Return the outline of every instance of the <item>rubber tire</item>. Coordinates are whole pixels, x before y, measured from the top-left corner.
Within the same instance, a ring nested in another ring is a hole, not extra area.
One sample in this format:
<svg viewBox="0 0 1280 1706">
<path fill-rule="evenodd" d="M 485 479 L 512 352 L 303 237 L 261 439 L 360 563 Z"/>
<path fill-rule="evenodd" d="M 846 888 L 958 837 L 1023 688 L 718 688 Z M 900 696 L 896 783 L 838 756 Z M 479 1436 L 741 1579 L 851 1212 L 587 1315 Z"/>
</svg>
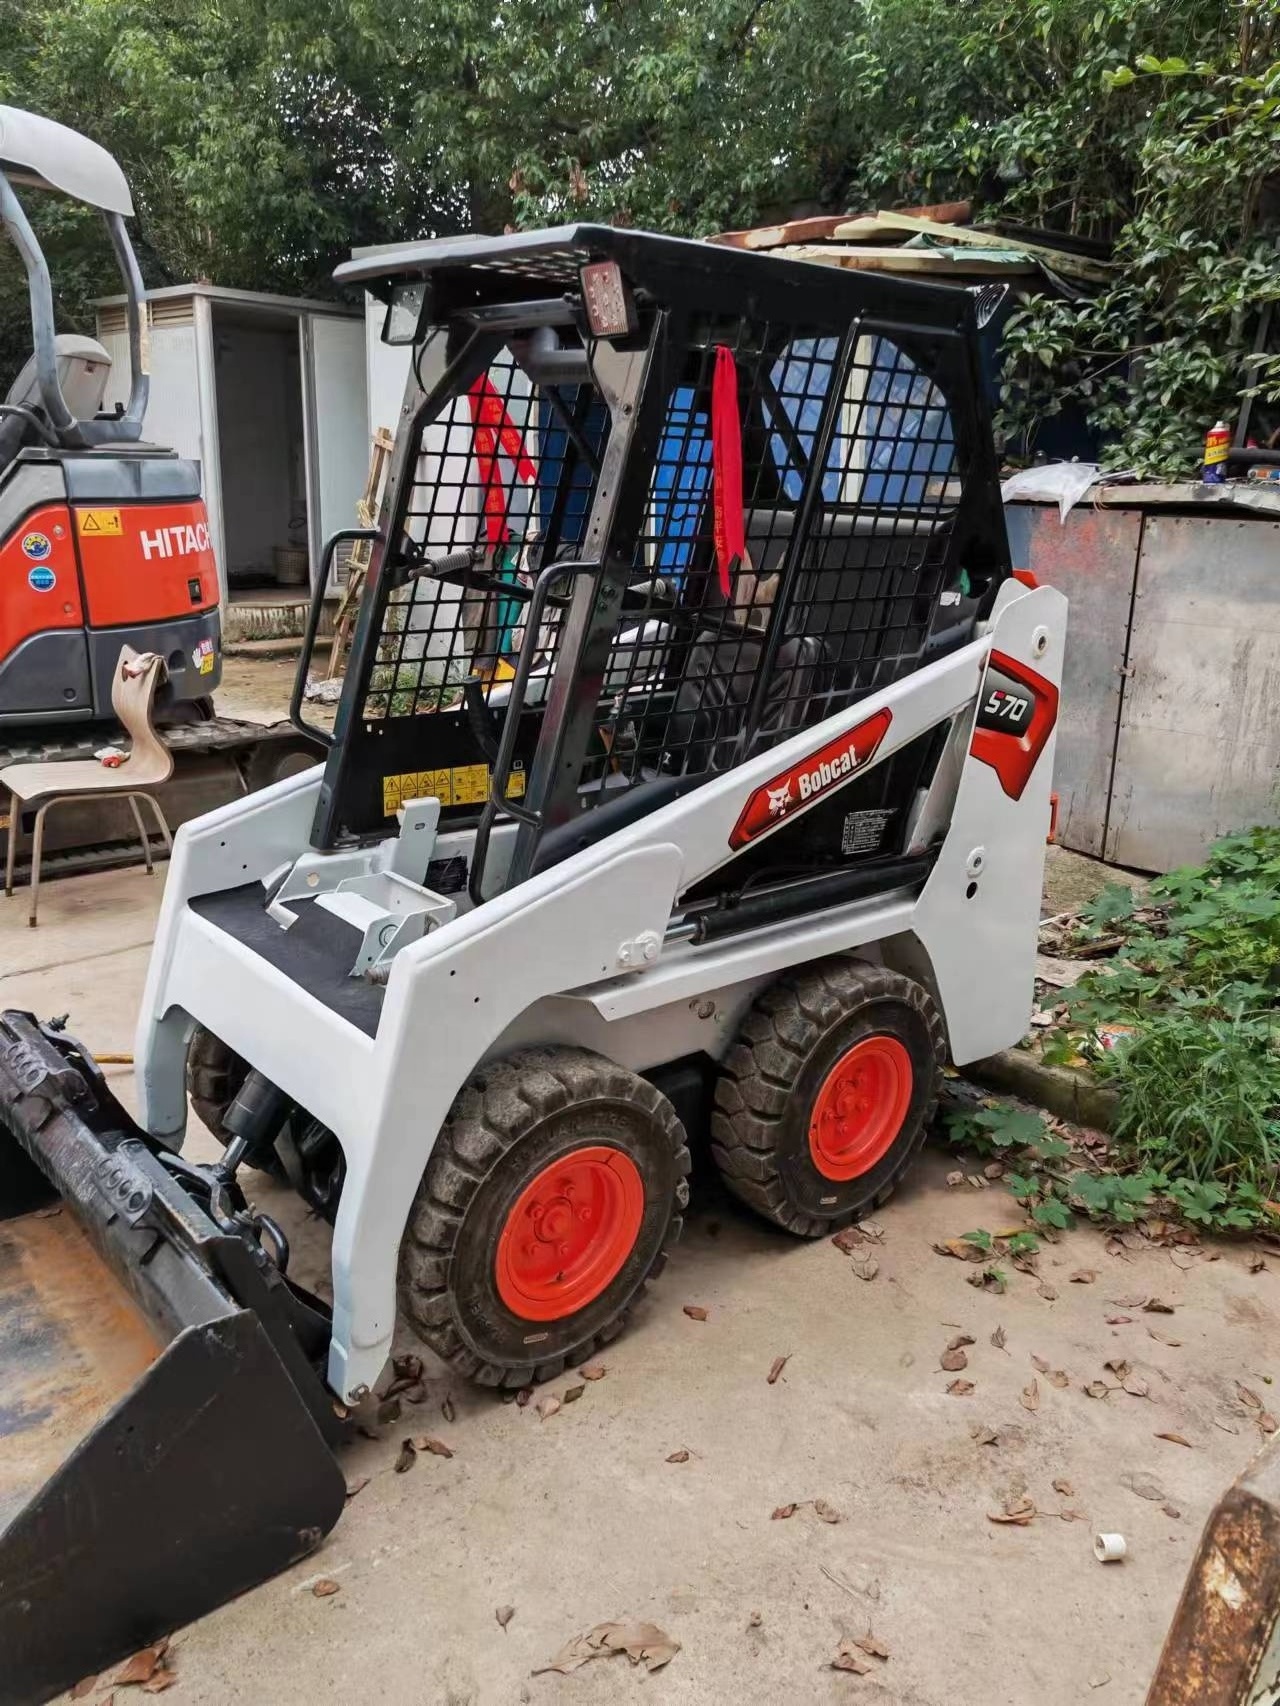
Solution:
<svg viewBox="0 0 1280 1706">
<path fill-rule="evenodd" d="M 399 1284 L 402 1312 L 419 1336 L 455 1371 L 483 1385 L 518 1388 L 554 1378 L 569 1364 L 586 1360 L 620 1332 L 637 1297 L 660 1272 L 681 1230 L 690 1161 L 683 1128 L 669 1100 L 648 1081 L 592 1052 L 570 1048 L 525 1049 L 477 1071 L 462 1090 L 443 1125 L 413 1204 L 400 1253 Z M 562 1321 L 530 1322 L 509 1312 L 496 1291 L 495 1256 L 506 1214 L 528 1181 L 560 1153 L 603 1140 L 622 1150 L 636 1163 L 644 1180 L 646 1203 L 639 1236 L 624 1266 L 602 1294 Z"/>
<path fill-rule="evenodd" d="M 323 761 L 324 753 L 319 743 L 310 741 L 300 735 L 296 737 L 284 736 L 260 742 L 251 751 L 243 765 L 243 778 L 248 792 L 253 793 L 289 776 L 297 775 Z"/>
<path fill-rule="evenodd" d="M 933 999 L 919 983 L 898 973 L 848 956 L 815 963 L 780 979 L 761 994 L 749 1010 L 718 1077 L 711 1126 L 713 1159 L 731 1191 L 765 1218 L 800 1237 L 821 1237 L 850 1223 L 886 1201 L 920 1147 L 936 1108 L 945 1051 L 944 1027 Z M 809 1119 L 817 1093 L 833 1065 L 861 1036 L 891 1034 L 907 1047 L 913 1070 L 912 1095 L 904 1121 L 888 1152 L 867 1173 L 844 1182 L 827 1179 L 814 1165 L 809 1148 Z"/>
<path fill-rule="evenodd" d="M 189 1042 L 186 1060 L 186 1088 L 195 1114 L 224 1147 L 230 1139 L 222 1120 L 241 1087 L 250 1069 L 249 1064 L 205 1027 L 198 1025 Z"/>
</svg>

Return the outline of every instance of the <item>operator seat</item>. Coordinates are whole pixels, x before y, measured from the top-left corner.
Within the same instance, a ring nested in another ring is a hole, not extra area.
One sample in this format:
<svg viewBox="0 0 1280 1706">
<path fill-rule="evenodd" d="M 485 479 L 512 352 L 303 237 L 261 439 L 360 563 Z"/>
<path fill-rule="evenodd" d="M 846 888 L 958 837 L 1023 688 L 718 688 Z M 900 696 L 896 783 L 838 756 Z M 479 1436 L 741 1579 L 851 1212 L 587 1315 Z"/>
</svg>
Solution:
<svg viewBox="0 0 1280 1706">
<path fill-rule="evenodd" d="M 100 411 L 112 367 L 112 357 L 98 340 L 79 334 L 62 333 L 53 339 L 58 382 L 69 412 L 78 421 L 93 420 Z M 26 361 L 4 400 L 8 406 L 28 409 L 47 429 L 49 425 L 37 377 L 35 354 Z M 40 441 L 40 433 L 29 419 L 17 414 L 0 414 L 0 472 L 7 468 L 23 447 Z"/>
</svg>

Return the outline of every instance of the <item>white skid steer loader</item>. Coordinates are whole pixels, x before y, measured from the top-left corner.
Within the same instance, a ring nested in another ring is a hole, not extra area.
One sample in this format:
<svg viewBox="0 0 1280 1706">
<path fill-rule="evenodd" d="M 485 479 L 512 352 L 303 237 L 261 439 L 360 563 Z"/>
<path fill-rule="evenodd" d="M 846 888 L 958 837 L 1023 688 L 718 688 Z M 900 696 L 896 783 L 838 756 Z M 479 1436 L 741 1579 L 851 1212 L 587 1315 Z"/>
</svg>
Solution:
<svg viewBox="0 0 1280 1706">
<path fill-rule="evenodd" d="M 973 294 L 595 226 L 413 245 L 344 266 L 337 276 L 386 300 L 385 339 L 412 346 L 408 388 L 335 729 L 325 764 L 187 824 L 176 843 L 137 1038 L 139 1125 L 123 1113 L 67 1035 L 20 1013 L 0 1018 L 0 1110 L 10 1129 L 0 1253 L 39 1281 L 31 1205 L 56 1192 L 155 1325 L 154 1360 L 45 1485 L 28 1485 L 0 1545 L 0 1651 L 19 1655 L 19 1683 L 0 1678 L 0 1701 L 35 1697 L 298 1557 L 336 1520 L 343 1488 L 329 1446 L 388 1361 L 397 1309 L 454 1369 L 496 1388 L 544 1380 L 613 1337 L 682 1225 L 692 1144 L 703 1143 L 742 1202 L 802 1237 L 825 1235 L 885 1200 L 924 1138 L 944 1061 L 971 1062 L 1020 1038 L 1029 1014 L 1065 622 L 1064 599 L 1012 573 L 978 365 Z M 288 1279 L 285 1236 L 245 1197 L 245 1167 L 286 1178 L 332 1225 L 332 1313 Z M 201 1524 L 156 1567 L 76 1461 L 112 1451 L 119 1508 L 150 1509 L 186 1476 L 201 1483 Z M 188 1093 L 226 1148 L 216 1167 L 181 1158 Z M 47 1549 L 73 1527 L 83 1544 L 52 1574 Z M 337 537 L 330 541 L 311 612 L 315 627 Z M 293 713 L 305 729 L 303 655 Z"/>
</svg>

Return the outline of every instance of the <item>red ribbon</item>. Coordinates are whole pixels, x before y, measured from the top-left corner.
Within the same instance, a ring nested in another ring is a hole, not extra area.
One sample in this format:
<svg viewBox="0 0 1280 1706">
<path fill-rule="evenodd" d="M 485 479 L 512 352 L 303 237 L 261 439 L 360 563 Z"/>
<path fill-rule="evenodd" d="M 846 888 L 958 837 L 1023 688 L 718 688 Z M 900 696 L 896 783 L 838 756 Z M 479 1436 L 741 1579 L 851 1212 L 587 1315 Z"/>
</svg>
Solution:
<svg viewBox="0 0 1280 1706">
<path fill-rule="evenodd" d="M 727 601 L 731 596 L 731 566 L 745 558 L 742 440 L 736 360 L 727 346 L 717 346 L 713 376 L 711 418 L 712 442 L 714 537 L 720 591 Z"/>
<path fill-rule="evenodd" d="M 514 464 L 517 478 L 533 483 L 536 478 L 536 470 L 526 451 L 522 435 L 515 426 L 501 398 L 487 375 L 481 375 L 469 389 L 468 400 L 474 431 L 474 451 L 483 488 L 486 536 L 491 547 L 506 543 L 511 535 L 507 520 L 508 500 L 498 461 L 499 450 Z"/>
</svg>

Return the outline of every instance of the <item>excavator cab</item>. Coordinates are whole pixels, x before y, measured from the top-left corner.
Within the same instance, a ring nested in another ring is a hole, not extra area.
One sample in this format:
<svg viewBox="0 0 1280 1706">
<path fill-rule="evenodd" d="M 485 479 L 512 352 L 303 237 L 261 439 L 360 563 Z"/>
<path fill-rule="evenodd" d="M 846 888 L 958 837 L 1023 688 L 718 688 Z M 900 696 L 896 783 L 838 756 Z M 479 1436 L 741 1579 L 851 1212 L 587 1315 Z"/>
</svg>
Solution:
<svg viewBox="0 0 1280 1706">
<path fill-rule="evenodd" d="M 111 682 L 122 645 L 162 654 L 167 664 L 163 706 L 206 703 L 220 676 L 219 590 L 216 564 L 196 463 L 141 442 L 150 386 L 144 285 L 125 222 L 134 211 L 124 172 L 107 150 L 63 125 L 20 109 L 0 106 L 0 222 L 22 261 L 29 294 L 32 352 L 0 404 L 0 739 L 6 760 L 24 757 L 24 743 L 45 746 L 56 729 L 111 720 Z M 124 286 L 131 383 L 127 401 L 113 409 L 102 408 L 113 357 L 96 338 L 56 331 L 51 271 L 18 189 L 62 195 L 98 211 L 104 220 Z"/>
</svg>

